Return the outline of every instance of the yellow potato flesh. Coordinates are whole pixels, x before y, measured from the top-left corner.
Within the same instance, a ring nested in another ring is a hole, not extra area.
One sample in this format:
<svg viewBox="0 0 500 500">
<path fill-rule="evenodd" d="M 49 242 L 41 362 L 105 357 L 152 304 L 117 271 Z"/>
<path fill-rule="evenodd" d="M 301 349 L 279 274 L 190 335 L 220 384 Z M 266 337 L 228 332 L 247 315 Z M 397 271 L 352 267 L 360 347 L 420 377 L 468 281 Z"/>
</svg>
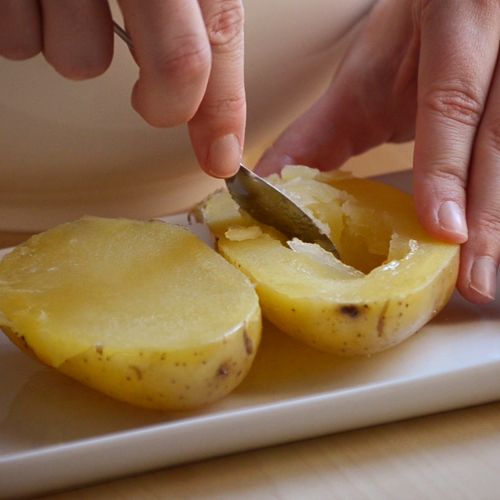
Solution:
<svg viewBox="0 0 500 500">
<path fill-rule="evenodd" d="M 264 315 L 281 330 L 319 349 L 338 354 L 352 355 L 371 354 L 397 344 L 417 331 L 446 304 L 454 288 L 458 266 L 459 246 L 438 242 L 427 235 L 418 223 L 411 197 L 391 187 L 372 181 L 331 174 L 323 174 L 305 167 L 287 167 L 280 178 L 274 175 L 269 179 L 283 189 L 321 221 L 329 225 L 332 239 L 339 250 L 342 262 L 331 265 L 321 255 L 316 258 L 306 253 L 290 250 L 283 235 L 241 213 L 227 193 L 221 192 L 210 197 L 201 208 L 202 216 L 215 235 L 220 253 L 241 270 L 255 283 Z M 243 236 L 245 227 L 260 227 L 260 233 L 254 230 L 248 238 L 233 238 L 235 226 Z M 355 274 L 350 266 L 362 271 L 363 275 Z"/>
<path fill-rule="evenodd" d="M 249 370 L 260 340 L 260 309 L 255 291 L 248 279 L 187 230 L 160 222 L 143 222 L 115 219 L 86 218 L 53 229 L 32 238 L 5 257 L 0 263 L 0 323 L 14 342 L 30 351 L 43 362 L 79 380 L 116 398 L 143 406 L 164 409 L 183 409 L 201 406 L 221 397 L 236 387 Z"/>
</svg>

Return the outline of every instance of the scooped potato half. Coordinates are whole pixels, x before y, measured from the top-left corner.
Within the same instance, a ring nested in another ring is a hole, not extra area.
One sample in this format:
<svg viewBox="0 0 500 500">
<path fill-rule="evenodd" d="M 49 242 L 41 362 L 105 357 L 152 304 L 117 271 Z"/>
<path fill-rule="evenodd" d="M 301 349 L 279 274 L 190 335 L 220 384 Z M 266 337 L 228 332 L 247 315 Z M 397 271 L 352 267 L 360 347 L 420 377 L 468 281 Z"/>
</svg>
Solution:
<svg viewBox="0 0 500 500">
<path fill-rule="evenodd" d="M 326 227 L 340 254 L 340 261 L 317 245 L 294 240 L 290 241 L 274 229 L 255 221 L 247 213 L 242 213 L 226 191 L 215 193 L 197 208 L 196 212 L 208 225 L 216 237 L 218 250 L 230 262 L 245 273 L 255 284 L 264 316 L 284 332 L 322 350 L 342 355 L 369 355 L 399 343 L 417 331 L 445 306 L 453 290 L 457 278 L 459 246 L 437 241 L 429 236 L 418 223 L 412 197 L 382 183 L 352 177 L 342 173 L 325 174 L 305 167 L 285 167 L 281 176 L 273 175 L 268 179 L 284 190 Z"/>
<path fill-rule="evenodd" d="M 259 303 L 253 286 L 246 277 L 186 229 L 157 221 L 143 222 L 120 219 L 85 218 L 55 228 L 33 237 L 6 256 L 0 263 L 0 326 L 16 344 L 43 362 L 76 379 L 115 398 L 141 406 L 160 409 L 186 409 L 202 406 L 226 395 L 240 383 L 250 368 L 260 340 L 261 322 Z"/>
</svg>

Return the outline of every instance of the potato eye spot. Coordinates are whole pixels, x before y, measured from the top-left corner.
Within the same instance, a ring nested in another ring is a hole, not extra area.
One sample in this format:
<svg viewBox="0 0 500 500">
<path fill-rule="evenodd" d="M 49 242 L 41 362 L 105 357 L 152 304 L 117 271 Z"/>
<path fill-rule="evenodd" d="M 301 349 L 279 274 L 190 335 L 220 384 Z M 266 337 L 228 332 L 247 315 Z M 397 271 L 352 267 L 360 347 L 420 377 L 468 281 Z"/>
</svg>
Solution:
<svg viewBox="0 0 500 500">
<path fill-rule="evenodd" d="M 133 371 L 135 375 L 138 380 L 142 380 L 143 376 L 142 371 L 136 366 L 132 365 L 131 364 L 129 368 Z"/>
<path fill-rule="evenodd" d="M 253 344 L 252 340 L 249 336 L 246 330 L 244 330 L 243 335 L 243 339 L 246 353 L 248 354 L 246 355 L 251 355 L 253 352 Z"/>
<path fill-rule="evenodd" d="M 218 368 L 216 372 L 216 377 L 219 378 L 226 378 L 229 374 L 230 372 L 229 363 L 227 362 L 223 363 L 218 367 Z"/>
<path fill-rule="evenodd" d="M 359 316 L 360 312 L 360 311 L 357 306 L 353 305 L 345 305 L 340 308 L 340 311 L 342 314 L 352 318 L 355 318 Z"/>
</svg>

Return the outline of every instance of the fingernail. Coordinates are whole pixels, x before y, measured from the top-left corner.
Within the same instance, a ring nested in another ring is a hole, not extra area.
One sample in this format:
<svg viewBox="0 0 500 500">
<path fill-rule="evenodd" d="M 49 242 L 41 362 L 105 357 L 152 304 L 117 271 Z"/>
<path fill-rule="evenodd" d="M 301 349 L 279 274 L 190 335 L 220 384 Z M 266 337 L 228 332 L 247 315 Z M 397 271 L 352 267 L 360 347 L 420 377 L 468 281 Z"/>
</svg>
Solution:
<svg viewBox="0 0 500 500">
<path fill-rule="evenodd" d="M 497 265 L 493 258 L 489 256 L 481 256 L 476 258 L 472 266 L 471 270 L 469 287 L 486 298 L 493 300 L 495 296 L 497 280 Z"/>
<path fill-rule="evenodd" d="M 209 151 L 207 168 L 210 174 L 219 177 L 227 177 L 233 175 L 238 168 L 241 160 L 241 146 L 237 137 L 233 134 L 229 134 L 216 139 L 211 145 Z"/>
<path fill-rule="evenodd" d="M 449 200 L 442 203 L 438 212 L 438 220 L 441 228 L 447 232 L 460 237 L 465 242 L 467 238 L 467 227 L 464 212 L 456 202 Z"/>
</svg>

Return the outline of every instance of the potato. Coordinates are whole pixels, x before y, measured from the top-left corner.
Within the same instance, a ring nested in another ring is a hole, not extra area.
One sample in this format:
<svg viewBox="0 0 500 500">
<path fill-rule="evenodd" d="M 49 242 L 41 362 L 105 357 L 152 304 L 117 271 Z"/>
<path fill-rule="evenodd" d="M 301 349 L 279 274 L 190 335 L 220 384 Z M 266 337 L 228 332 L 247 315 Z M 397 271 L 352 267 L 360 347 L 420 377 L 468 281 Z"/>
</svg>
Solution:
<svg viewBox="0 0 500 500">
<path fill-rule="evenodd" d="M 295 240 L 288 242 L 282 234 L 242 213 L 226 192 L 219 192 L 211 196 L 194 211 L 209 225 L 216 238 L 219 252 L 255 283 L 264 316 L 282 331 L 319 349 L 341 355 L 369 355 L 393 346 L 415 333 L 446 304 L 454 288 L 458 268 L 459 246 L 437 241 L 429 236 L 418 223 L 411 196 L 386 185 L 372 181 L 354 178 L 342 173 L 325 174 L 305 167 L 286 167 L 280 177 L 273 175 L 268 179 L 279 186 L 329 228 L 331 237 L 340 252 L 340 261 L 316 245 Z"/>
<path fill-rule="evenodd" d="M 160 409 L 187 409 L 202 406 L 226 395 L 240 383 L 250 368 L 259 344 L 261 329 L 260 307 L 254 288 L 247 278 L 186 229 L 158 221 L 144 222 L 118 219 L 85 218 L 55 228 L 33 237 L 6 256 L 0 263 L 0 324 L 14 342 L 43 362 L 76 379 L 115 398 L 141 406 Z"/>
</svg>

